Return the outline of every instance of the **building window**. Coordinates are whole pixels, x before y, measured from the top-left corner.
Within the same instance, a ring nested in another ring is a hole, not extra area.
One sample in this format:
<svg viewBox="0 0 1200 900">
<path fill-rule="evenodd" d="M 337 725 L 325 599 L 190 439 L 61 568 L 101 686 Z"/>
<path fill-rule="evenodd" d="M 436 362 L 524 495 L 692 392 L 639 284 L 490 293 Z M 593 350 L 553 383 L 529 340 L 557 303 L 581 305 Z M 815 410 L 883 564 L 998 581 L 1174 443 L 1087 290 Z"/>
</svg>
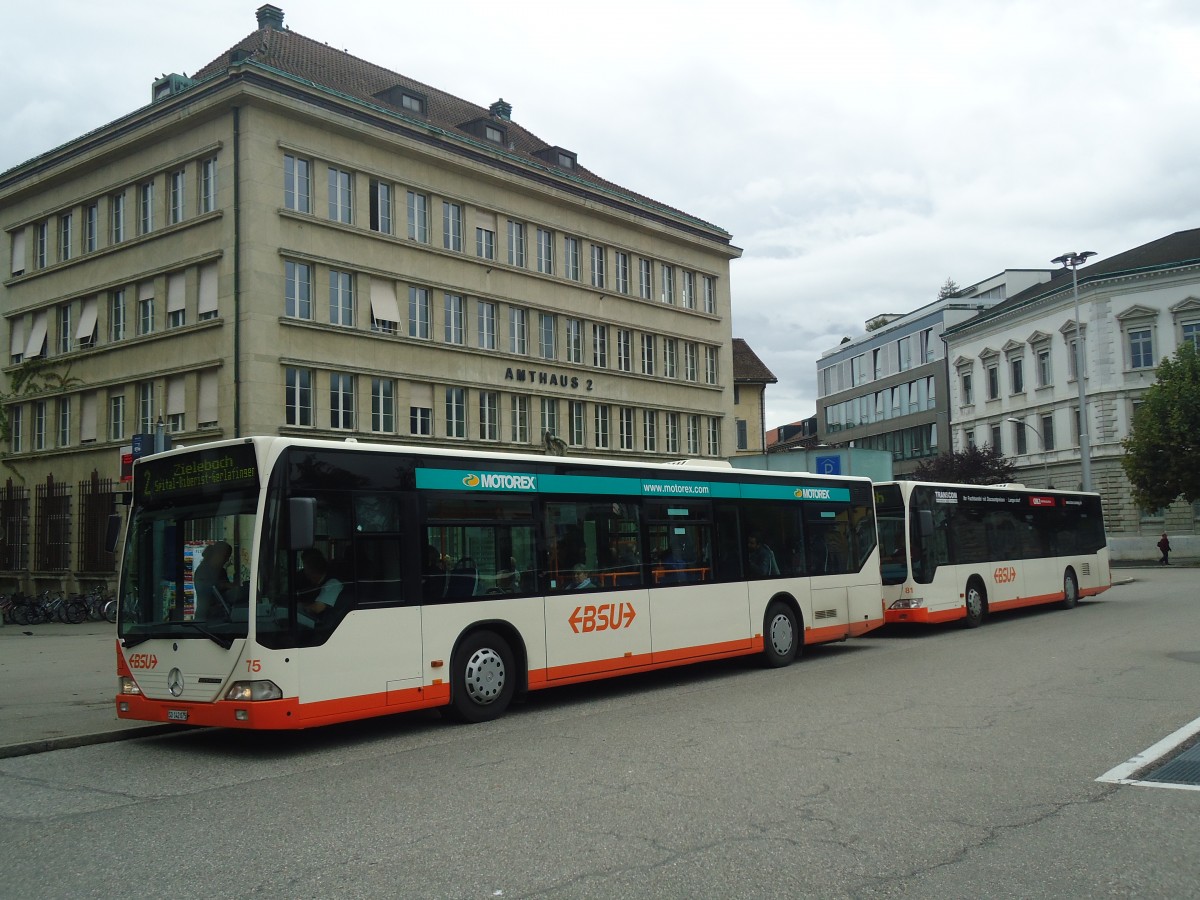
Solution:
<svg viewBox="0 0 1200 900">
<path fill-rule="evenodd" d="M 328 171 L 328 218 L 333 221 L 351 225 L 353 220 L 352 209 L 352 174 L 329 166 Z"/>
<path fill-rule="evenodd" d="M 59 223 L 58 259 L 65 262 L 71 258 L 73 243 L 73 215 L 70 213 L 65 213 L 59 217 Z"/>
<path fill-rule="evenodd" d="M 536 232 L 537 244 L 537 272 L 545 274 L 553 274 L 553 233 L 539 227 Z"/>
<path fill-rule="evenodd" d="M 572 280 L 579 281 L 581 276 L 580 269 L 580 243 L 578 238 L 568 236 L 564 238 L 564 275 Z"/>
<path fill-rule="evenodd" d="M 183 221 L 185 214 L 185 170 L 178 170 L 169 176 L 169 224 L 178 224 Z"/>
<path fill-rule="evenodd" d="M 566 319 L 566 352 L 567 362 L 579 365 L 583 365 L 583 322 L 578 319 Z"/>
<path fill-rule="evenodd" d="M 1145 369 L 1155 367 L 1152 340 L 1152 330 L 1147 327 L 1128 330 L 1127 335 L 1130 365 L 1131 369 Z"/>
<path fill-rule="evenodd" d="M 288 426 L 312 426 L 312 388 L 313 376 L 311 370 L 288 367 L 285 372 L 285 421 Z"/>
<path fill-rule="evenodd" d="M 124 241 L 125 227 L 125 193 L 111 195 L 109 208 L 110 214 L 110 244 L 116 244 Z"/>
<path fill-rule="evenodd" d="M 145 235 L 151 233 L 154 227 L 154 182 L 145 182 L 139 188 L 139 234 Z"/>
<path fill-rule="evenodd" d="M 481 349 L 496 350 L 496 304 L 493 302 L 480 300 L 477 309 L 478 333 L 478 345 Z"/>
<path fill-rule="evenodd" d="M 355 323 L 354 278 L 352 273 L 333 270 L 329 271 L 329 320 L 331 324 L 352 328 Z"/>
<path fill-rule="evenodd" d="M 690 310 L 696 310 L 696 296 L 695 273 L 690 271 L 685 270 L 682 274 L 682 295 L 683 307 Z"/>
<path fill-rule="evenodd" d="M 72 349 L 73 338 L 72 325 L 72 311 L 70 303 L 58 308 L 58 353 L 69 353 Z"/>
<path fill-rule="evenodd" d="M 373 179 L 370 182 L 370 207 L 369 212 L 371 229 L 380 233 L 389 235 L 393 233 L 393 212 L 392 185 Z"/>
<path fill-rule="evenodd" d="M 33 438 L 32 449 L 38 451 L 46 449 L 46 401 L 38 401 L 33 404 Z"/>
<path fill-rule="evenodd" d="M 743 451 L 748 449 L 748 422 L 744 419 L 735 419 L 736 446 L 739 451 Z"/>
<path fill-rule="evenodd" d="M 125 289 L 118 289 L 113 291 L 110 297 L 109 312 L 109 338 L 112 343 L 125 339 Z"/>
<path fill-rule="evenodd" d="M 144 434 L 153 431 L 156 410 L 154 382 L 143 382 L 138 387 L 138 408 L 139 431 Z"/>
<path fill-rule="evenodd" d="M 108 436 L 110 441 L 122 440 L 125 436 L 125 397 L 122 393 L 109 396 L 109 427 Z"/>
<path fill-rule="evenodd" d="M 423 243 L 429 243 L 429 237 L 428 196 L 410 190 L 407 194 L 407 222 L 408 238 Z"/>
<path fill-rule="evenodd" d="M 495 241 L 496 235 L 493 230 L 477 227 L 476 230 L 476 243 L 477 257 L 490 260 L 495 260 Z"/>
<path fill-rule="evenodd" d="M 716 347 L 705 347 L 705 361 L 706 365 L 705 370 L 706 375 L 705 380 L 706 384 L 715 385 L 718 383 L 718 352 Z"/>
<path fill-rule="evenodd" d="M 409 298 L 408 328 L 410 337 L 422 339 L 430 339 L 431 310 L 430 305 L 430 293 L 428 289 L 414 287 L 410 287 Z"/>
<path fill-rule="evenodd" d="M 568 401 L 569 427 L 568 441 L 571 446 L 582 447 L 585 442 L 585 406 L 583 401 L 573 400 Z"/>
<path fill-rule="evenodd" d="M 1000 393 L 999 370 L 998 363 L 991 363 L 986 366 L 988 400 L 993 400 L 998 399 Z"/>
<path fill-rule="evenodd" d="M 673 379 L 677 377 L 677 340 L 674 338 L 665 338 L 663 343 L 664 359 L 664 377 Z"/>
<path fill-rule="evenodd" d="M 639 295 L 642 299 L 651 300 L 653 295 L 652 274 L 652 264 L 650 260 L 643 258 L 639 258 Z"/>
<path fill-rule="evenodd" d="M 138 309 L 139 315 L 139 329 L 138 333 L 141 335 L 149 334 L 154 331 L 154 299 L 152 295 L 150 296 L 142 296 L 139 300 Z"/>
<path fill-rule="evenodd" d="M 46 267 L 48 263 L 48 223 L 43 221 L 38 223 L 34 226 L 35 240 L 34 262 L 36 269 L 41 269 Z"/>
<path fill-rule="evenodd" d="M 680 430 L 679 413 L 675 412 L 666 413 L 666 447 L 665 449 L 667 453 L 676 454 L 680 453 Z"/>
<path fill-rule="evenodd" d="M 656 340 L 654 335 L 646 334 L 642 334 L 641 339 L 641 373 L 652 377 L 655 373 Z"/>
<path fill-rule="evenodd" d="M 605 266 L 606 260 L 605 249 L 603 246 L 591 244 L 591 274 L 592 286 L 602 290 L 606 288 L 606 270 Z"/>
<path fill-rule="evenodd" d="M 511 440 L 515 443 L 529 443 L 529 398 L 525 396 L 513 395 L 511 399 L 511 413 L 510 422 Z"/>
<path fill-rule="evenodd" d="M 460 387 L 448 387 L 445 394 L 446 424 L 446 437 L 451 438 L 466 438 L 466 416 L 465 389 Z"/>
<path fill-rule="evenodd" d="M 1001 435 L 1002 430 L 1000 424 L 994 424 L 990 426 L 990 431 L 991 447 L 998 453 L 1002 452 Z"/>
<path fill-rule="evenodd" d="M 289 155 L 284 155 L 284 190 L 285 208 L 295 211 L 305 213 L 311 212 L 311 187 L 309 161 Z"/>
<path fill-rule="evenodd" d="M 1016 394 L 1024 392 L 1023 371 L 1023 358 L 1017 357 L 1009 360 L 1011 393 Z"/>
<path fill-rule="evenodd" d="M 1037 370 L 1037 388 L 1044 388 L 1052 385 L 1053 381 L 1051 361 L 1051 352 L 1049 346 L 1043 346 L 1035 349 L 1035 358 Z"/>
<path fill-rule="evenodd" d="M 1028 450 L 1027 428 L 1023 422 L 1015 422 L 1013 426 L 1015 453 L 1019 456 L 1027 454 Z"/>
<path fill-rule="evenodd" d="M 698 415 L 687 415 L 687 453 L 690 455 L 699 455 L 700 451 L 700 421 L 701 417 Z"/>
<path fill-rule="evenodd" d="M 62 447 L 69 446 L 71 442 L 70 438 L 71 434 L 71 402 L 69 398 L 64 397 L 57 400 L 58 416 L 58 425 L 57 446 Z"/>
<path fill-rule="evenodd" d="M 1054 418 L 1052 414 L 1048 414 L 1040 417 L 1040 431 L 1043 443 L 1043 450 L 1048 451 L 1055 449 Z"/>
<path fill-rule="evenodd" d="M 629 294 L 629 254 L 621 251 L 615 251 L 615 288 L 618 293 L 625 294 Z"/>
<path fill-rule="evenodd" d="M 1200 350 L 1200 322 L 1188 322 L 1181 325 L 1181 342 L 1187 344 L 1191 344 L 1193 348 Z"/>
<path fill-rule="evenodd" d="M 643 410 L 643 450 L 646 452 L 657 452 L 657 412 L 653 410 Z"/>
<path fill-rule="evenodd" d="M 619 410 L 619 446 L 621 450 L 635 450 L 634 424 L 634 409 L 627 407 L 621 407 Z"/>
<path fill-rule="evenodd" d="M 594 446 L 599 449 L 608 449 L 610 445 L 610 407 L 604 404 L 596 404 L 594 412 Z"/>
<path fill-rule="evenodd" d="M 523 355 L 527 354 L 527 340 L 528 334 L 527 313 L 523 308 L 515 307 L 510 307 L 509 324 L 510 352 L 516 354 Z"/>
<path fill-rule="evenodd" d="M 443 200 L 443 248 L 460 253 L 463 248 L 463 210 L 461 205 Z"/>
<path fill-rule="evenodd" d="M 355 394 L 354 377 L 348 373 L 330 373 L 329 409 L 330 413 L 330 428 L 341 430 L 350 430 L 354 429 Z"/>
<path fill-rule="evenodd" d="M 686 381 L 695 382 L 698 380 L 698 346 L 694 343 L 685 343 L 684 347 L 685 355 L 684 377 Z"/>
<path fill-rule="evenodd" d="M 632 334 L 630 330 L 626 329 L 617 329 L 617 368 L 619 371 L 628 372 L 632 370 L 631 361 L 631 344 Z"/>
<path fill-rule="evenodd" d="M 708 420 L 708 426 L 707 455 L 714 457 L 720 456 L 720 436 L 719 419 L 711 416 Z"/>
<path fill-rule="evenodd" d="M 308 320 L 312 319 L 311 286 L 311 267 L 307 264 L 285 261 L 285 316 Z"/>
<path fill-rule="evenodd" d="M 492 391 L 481 391 L 479 395 L 479 436 L 481 440 L 490 441 L 497 441 L 499 436 L 498 410 L 499 404 L 499 393 Z"/>
<path fill-rule="evenodd" d="M 444 339 L 447 344 L 465 345 L 465 304 L 463 296 L 452 294 L 444 294 Z"/>
<path fill-rule="evenodd" d="M 525 224 L 509 220 L 507 224 L 508 246 L 508 263 L 514 266 L 524 268 L 526 263 L 526 249 Z"/>
<path fill-rule="evenodd" d="M 661 302 L 673 305 L 675 301 L 674 270 L 672 266 L 664 263 L 661 267 Z"/>
<path fill-rule="evenodd" d="M 97 204 L 93 203 L 84 207 L 84 225 L 83 248 L 84 252 L 93 252 L 98 249 L 99 210 Z"/>
<path fill-rule="evenodd" d="M 557 398 L 541 398 L 540 402 L 541 422 L 541 434 L 559 438 L 558 403 Z"/>
<path fill-rule="evenodd" d="M 556 359 L 556 322 L 554 314 L 539 313 L 539 353 L 542 359 Z"/>
<path fill-rule="evenodd" d="M 702 277 L 704 297 L 703 312 L 710 314 L 715 314 L 715 307 L 716 303 L 715 298 L 715 278 L 711 276 L 706 275 Z"/>
<path fill-rule="evenodd" d="M 390 434 L 395 432 L 395 382 L 391 379 L 374 377 L 372 381 L 372 410 L 371 431 L 378 433 Z"/>
<path fill-rule="evenodd" d="M 217 174 L 217 162 L 216 157 L 210 157 L 202 162 L 200 170 L 200 214 L 216 211 Z"/>
<path fill-rule="evenodd" d="M 410 406 L 410 434 L 418 436 L 432 436 L 432 409 L 428 407 Z"/>
<path fill-rule="evenodd" d="M 973 393 L 972 372 L 968 369 L 964 369 L 959 371 L 960 387 L 960 406 L 968 406 L 973 404 Z"/>
<path fill-rule="evenodd" d="M 592 363 L 593 367 L 602 368 L 607 368 L 607 337 L 608 331 L 606 325 L 593 323 L 592 327 L 593 341 L 593 359 Z"/>
<path fill-rule="evenodd" d="M 406 93 L 401 93 L 399 105 L 402 109 L 415 113 L 419 115 L 423 115 L 425 110 L 425 105 L 423 99 L 412 94 Z"/>
</svg>

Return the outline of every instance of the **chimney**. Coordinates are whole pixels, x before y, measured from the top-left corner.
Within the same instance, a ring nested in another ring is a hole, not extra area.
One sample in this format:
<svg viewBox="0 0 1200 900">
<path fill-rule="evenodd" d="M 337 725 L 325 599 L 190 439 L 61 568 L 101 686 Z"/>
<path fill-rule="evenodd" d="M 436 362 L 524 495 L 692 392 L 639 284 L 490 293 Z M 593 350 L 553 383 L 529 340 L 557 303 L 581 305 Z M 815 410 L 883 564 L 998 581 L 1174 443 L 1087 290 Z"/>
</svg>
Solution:
<svg viewBox="0 0 1200 900">
<path fill-rule="evenodd" d="M 277 30 L 283 30 L 283 25 L 284 11 L 280 8 L 269 4 L 265 4 L 257 9 L 256 14 L 259 30 L 270 28 Z"/>
<path fill-rule="evenodd" d="M 507 121 L 511 120 L 512 106 L 501 98 L 489 106 L 489 113 L 496 118 Z"/>
</svg>

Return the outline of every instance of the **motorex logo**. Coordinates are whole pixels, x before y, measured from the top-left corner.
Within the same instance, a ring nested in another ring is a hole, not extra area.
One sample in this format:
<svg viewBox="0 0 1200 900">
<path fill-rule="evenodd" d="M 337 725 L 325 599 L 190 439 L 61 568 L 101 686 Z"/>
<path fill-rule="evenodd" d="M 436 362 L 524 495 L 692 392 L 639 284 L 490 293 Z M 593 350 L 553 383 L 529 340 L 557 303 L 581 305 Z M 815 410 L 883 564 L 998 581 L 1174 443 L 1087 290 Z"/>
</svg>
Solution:
<svg viewBox="0 0 1200 900">
<path fill-rule="evenodd" d="M 463 478 L 464 486 L 495 490 L 532 491 L 537 491 L 537 479 L 535 475 L 506 473 L 483 473 L 478 475 L 471 473 Z"/>
<path fill-rule="evenodd" d="M 823 488 L 804 487 L 796 489 L 795 494 L 797 498 L 808 500 L 828 500 L 832 499 L 831 489 Z"/>
</svg>

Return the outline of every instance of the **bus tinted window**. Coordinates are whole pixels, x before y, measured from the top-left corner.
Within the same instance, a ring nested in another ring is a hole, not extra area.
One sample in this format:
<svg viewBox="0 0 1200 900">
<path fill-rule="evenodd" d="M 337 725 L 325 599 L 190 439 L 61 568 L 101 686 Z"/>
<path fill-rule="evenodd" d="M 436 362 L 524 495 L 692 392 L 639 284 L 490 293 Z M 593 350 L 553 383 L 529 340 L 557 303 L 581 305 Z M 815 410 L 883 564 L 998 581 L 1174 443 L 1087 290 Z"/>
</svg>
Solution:
<svg viewBox="0 0 1200 900">
<path fill-rule="evenodd" d="M 422 579 L 425 601 L 457 601 L 483 595 L 527 593 L 534 590 L 543 573 L 537 564 L 532 505 L 525 499 L 478 494 L 429 497 L 425 500 L 422 533 L 426 563 Z"/>
<path fill-rule="evenodd" d="M 546 544 L 546 578 L 548 590 L 590 589 L 594 590 L 637 587 L 643 583 L 640 548 L 640 506 L 633 502 L 598 502 L 564 500 L 546 502 L 543 507 L 544 529 Z"/>
</svg>

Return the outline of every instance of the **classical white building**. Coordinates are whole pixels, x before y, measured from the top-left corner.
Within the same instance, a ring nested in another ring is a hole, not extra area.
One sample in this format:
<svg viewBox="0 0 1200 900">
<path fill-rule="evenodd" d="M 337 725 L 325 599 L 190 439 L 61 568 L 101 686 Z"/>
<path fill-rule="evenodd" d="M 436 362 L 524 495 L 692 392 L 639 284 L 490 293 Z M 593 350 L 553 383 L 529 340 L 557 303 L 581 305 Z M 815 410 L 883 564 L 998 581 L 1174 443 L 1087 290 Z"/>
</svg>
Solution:
<svg viewBox="0 0 1200 900">
<path fill-rule="evenodd" d="M 971 445 L 992 445 L 1019 464 L 1022 482 L 1077 490 L 1081 485 L 1079 397 L 1074 348 L 1078 336 L 1083 339 L 1092 487 L 1102 494 L 1115 557 L 1144 558 L 1154 555 L 1154 542 L 1163 530 L 1170 532 L 1177 553 L 1197 555 L 1196 535 L 1200 506 L 1178 502 L 1165 510 L 1140 509 L 1134 504 L 1121 463 L 1122 440 L 1129 434 L 1133 410 L 1156 377 L 1156 366 L 1186 341 L 1195 343 L 1200 332 L 1200 229 L 1179 232 L 1116 255 L 1099 257 L 1078 269 L 1079 324 L 1075 315 L 1075 297 L 1070 269 L 1059 270 L 1048 283 L 1037 284 L 943 332 L 949 371 L 948 406 L 955 450 Z"/>
</svg>

